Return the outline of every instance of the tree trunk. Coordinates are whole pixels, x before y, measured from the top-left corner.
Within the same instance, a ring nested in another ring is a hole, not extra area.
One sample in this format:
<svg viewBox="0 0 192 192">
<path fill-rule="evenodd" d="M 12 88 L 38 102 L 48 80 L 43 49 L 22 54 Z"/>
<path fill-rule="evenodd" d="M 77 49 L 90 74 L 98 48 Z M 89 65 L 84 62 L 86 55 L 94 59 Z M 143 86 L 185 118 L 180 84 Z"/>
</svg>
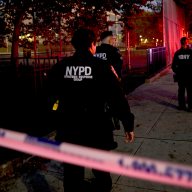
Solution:
<svg viewBox="0 0 192 192">
<path fill-rule="evenodd" d="M 19 42 L 20 30 L 23 17 L 23 14 L 18 14 L 16 18 L 15 17 L 14 28 L 12 40 L 11 55 L 11 64 L 15 67 L 16 67 L 17 61 L 19 54 Z"/>
</svg>

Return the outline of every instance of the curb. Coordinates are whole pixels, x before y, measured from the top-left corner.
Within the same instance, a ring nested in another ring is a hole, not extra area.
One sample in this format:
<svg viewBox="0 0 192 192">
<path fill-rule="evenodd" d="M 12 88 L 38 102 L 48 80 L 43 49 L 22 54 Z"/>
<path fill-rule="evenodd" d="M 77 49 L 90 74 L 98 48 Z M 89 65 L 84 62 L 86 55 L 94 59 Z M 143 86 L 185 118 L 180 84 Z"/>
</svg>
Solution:
<svg viewBox="0 0 192 192">
<path fill-rule="evenodd" d="M 145 83 L 151 83 L 163 76 L 169 73 L 171 70 L 170 66 L 168 66 L 168 67 L 161 71 L 157 74 L 154 76 L 150 78 L 147 78 L 145 81 Z"/>
</svg>

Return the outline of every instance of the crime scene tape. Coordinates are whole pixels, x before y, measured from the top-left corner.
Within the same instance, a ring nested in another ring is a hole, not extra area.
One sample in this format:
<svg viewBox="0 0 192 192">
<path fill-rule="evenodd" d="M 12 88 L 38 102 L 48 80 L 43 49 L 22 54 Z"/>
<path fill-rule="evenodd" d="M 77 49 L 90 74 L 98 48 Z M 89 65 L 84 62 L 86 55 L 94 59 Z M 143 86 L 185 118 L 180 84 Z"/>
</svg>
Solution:
<svg viewBox="0 0 192 192">
<path fill-rule="evenodd" d="M 131 156 L 118 152 L 100 150 L 81 146 L 67 143 L 60 143 L 44 138 L 33 137 L 26 134 L 8 130 L 4 129 L 0 129 L 0 146 L 38 156 L 50 159 L 73 164 L 90 168 L 94 168 L 100 170 L 107 171 L 118 174 L 135 178 L 147 180 L 171 185 L 178 186 L 186 188 L 192 188 L 192 167 L 184 165 L 154 160 L 147 158 Z"/>
</svg>

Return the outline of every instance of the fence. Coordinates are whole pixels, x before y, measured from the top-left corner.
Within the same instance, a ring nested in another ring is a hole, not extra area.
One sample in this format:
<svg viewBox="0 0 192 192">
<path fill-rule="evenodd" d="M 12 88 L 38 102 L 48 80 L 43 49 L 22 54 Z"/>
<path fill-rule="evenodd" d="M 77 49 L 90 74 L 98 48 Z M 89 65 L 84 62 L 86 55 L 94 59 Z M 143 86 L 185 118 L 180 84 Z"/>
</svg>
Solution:
<svg viewBox="0 0 192 192">
<path fill-rule="evenodd" d="M 161 70 L 166 67 L 166 48 L 164 47 L 158 47 L 156 48 L 151 48 L 147 49 L 147 75 L 148 77 L 152 76 L 157 73 Z"/>
<path fill-rule="evenodd" d="M 126 74 L 142 74 L 146 76 L 147 78 L 157 73 L 166 66 L 166 51 L 165 47 L 154 47 L 156 48 L 140 49 L 131 49 L 129 54 L 126 53 L 128 52 L 123 53 L 124 64 L 123 65 L 123 75 L 126 76 L 128 75 Z"/>
<path fill-rule="evenodd" d="M 30 87 L 34 88 L 34 90 L 38 90 L 42 88 L 44 81 L 46 80 L 47 74 L 51 67 L 61 59 L 63 57 L 55 56 L 49 57 L 42 53 L 35 58 L 31 57 L 32 58 L 23 57 L 18 57 L 16 60 L 16 76 L 21 79 L 22 79 L 26 82 L 24 83 L 30 82 Z M 124 70 L 126 76 L 131 73 L 137 74 L 141 74 L 142 73 L 147 78 L 157 73 L 166 66 L 166 51 L 165 47 L 158 47 L 156 48 L 152 48 L 140 50 L 132 50 L 130 56 L 131 68 L 128 70 L 130 71 Z M 1 76 L 7 76 L 11 70 L 12 67 L 10 61 L 10 54 L 9 57 L 3 58 L 0 59 L 0 72 Z M 124 69 L 126 69 L 128 59 L 127 58 L 125 54 L 124 61 Z M 73 53 L 69 53 L 62 56 L 68 56 L 72 54 Z"/>
<path fill-rule="evenodd" d="M 51 67 L 57 63 L 59 58 L 57 57 L 45 57 L 31 58 L 27 58 L 19 57 L 18 59 L 17 57 L 16 73 L 18 78 L 30 78 L 33 80 L 32 85 L 33 83 L 32 87 L 36 90 L 41 89 L 45 80 L 46 80 L 47 74 Z"/>
</svg>

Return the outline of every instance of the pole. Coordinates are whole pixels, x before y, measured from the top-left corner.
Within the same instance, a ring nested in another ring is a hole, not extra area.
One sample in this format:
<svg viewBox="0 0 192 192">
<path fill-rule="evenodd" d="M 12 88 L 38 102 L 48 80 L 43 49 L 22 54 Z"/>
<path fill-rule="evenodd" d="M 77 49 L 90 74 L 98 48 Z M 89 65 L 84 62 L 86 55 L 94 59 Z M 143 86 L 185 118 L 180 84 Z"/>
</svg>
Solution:
<svg viewBox="0 0 192 192">
<path fill-rule="evenodd" d="M 33 12 L 33 22 L 34 30 L 33 34 L 34 38 L 34 57 L 36 60 L 36 54 L 37 50 L 35 49 L 37 49 L 36 42 L 36 14 L 37 13 Z"/>
<path fill-rule="evenodd" d="M 163 44 L 164 48 L 166 45 L 166 41 L 165 32 L 166 32 L 165 27 L 165 13 L 164 4 L 164 0 L 162 0 L 162 10 L 163 24 Z"/>
<path fill-rule="evenodd" d="M 37 49 L 36 44 L 36 32 L 34 30 L 34 58 L 36 58 L 36 51 L 37 53 L 36 47 Z"/>
<path fill-rule="evenodd" d="M 130 39 L 129 35 L 130 35 L 128 30 L 127 37 L 127 45 L 128 59 L 128 63 L 129 71 L 131 69 L 131 65 L 130 56 Z"/>
</svg>

